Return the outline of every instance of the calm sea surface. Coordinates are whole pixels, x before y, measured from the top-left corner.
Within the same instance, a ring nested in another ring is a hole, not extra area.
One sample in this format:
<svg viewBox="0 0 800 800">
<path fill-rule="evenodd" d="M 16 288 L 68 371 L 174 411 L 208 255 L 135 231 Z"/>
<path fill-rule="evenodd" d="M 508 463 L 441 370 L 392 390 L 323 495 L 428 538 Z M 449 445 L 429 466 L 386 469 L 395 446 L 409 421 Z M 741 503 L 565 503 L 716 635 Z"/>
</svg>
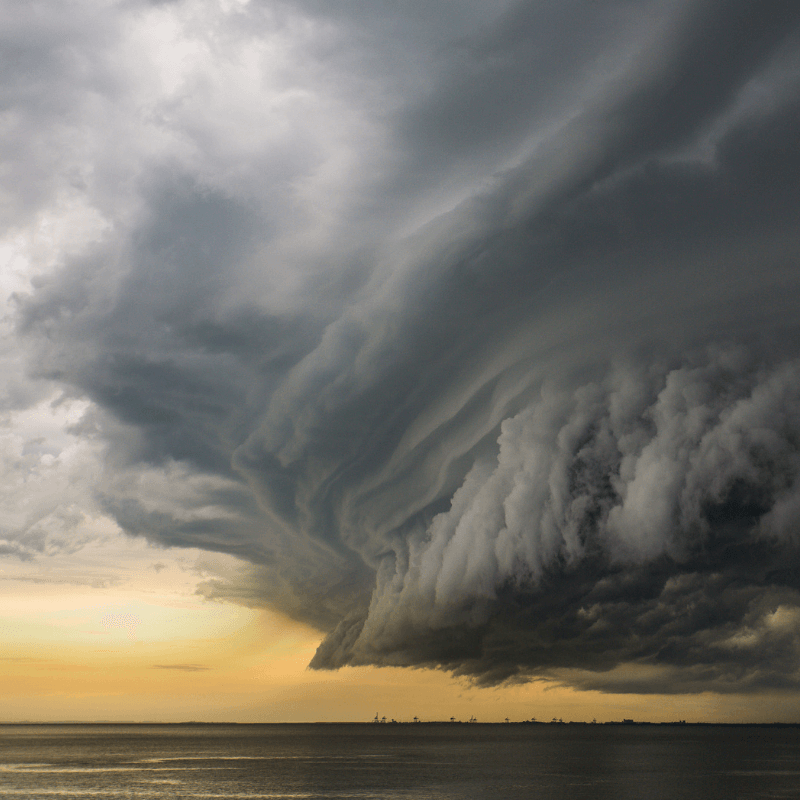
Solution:
<svg viewBox="0 0 800 800">
<path fill-rule="evenodd" d="M 118 725 L 0 726 L 0 798 L 136 798 L 142 800 L 172 798 L 378 798 L 413 800 L 449 800 L 453 798 L 529 798 L 583 800 L 680 800 L 741 800 L 745 798 L 800 798 L 800 728 L 722 727 L 499 725 L 355 725 L 330 725 L 174 726 Z"/>
</svg>

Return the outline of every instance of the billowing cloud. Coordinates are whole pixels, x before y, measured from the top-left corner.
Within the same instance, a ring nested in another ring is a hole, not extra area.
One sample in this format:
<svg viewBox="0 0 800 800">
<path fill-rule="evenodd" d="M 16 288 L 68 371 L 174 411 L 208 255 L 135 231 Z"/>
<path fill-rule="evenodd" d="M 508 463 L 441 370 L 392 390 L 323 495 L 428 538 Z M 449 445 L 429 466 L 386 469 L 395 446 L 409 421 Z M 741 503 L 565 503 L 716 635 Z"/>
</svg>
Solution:
<svg viewBox="0 0 800 800">
<path fill-rule="evenodd" d="M 206 581 L 203 593 L 276 607 L 327 632 L 312 667 L 371 664 L 442 667 L 485 683 L 544 676 L 608 691 L 750 691 L 800 685 L 800 281 L 797 209 L 800 205 L 800 10 L 785 2 L 550 2 L 382 4 L 187 0 L 173 3 L 73 4 L 69 15 L 44 19 L 14 6 L 17 88 L 5 100 L 14 124 L 9 150 L 31 179 L 7 179 L 4 189 L 29 285 L 15 286 L 13 334 L 24 349 L 29 405 L 52 386 L 89 405 L 69 435 L 104 451 L 102 472 L 77 493 L 128 531 L 161 544 L 230 553 L 252 565 L 248 573 Z M 50 220 L 50 247 L 36 249 L 26 237 Z"/>
</svg>

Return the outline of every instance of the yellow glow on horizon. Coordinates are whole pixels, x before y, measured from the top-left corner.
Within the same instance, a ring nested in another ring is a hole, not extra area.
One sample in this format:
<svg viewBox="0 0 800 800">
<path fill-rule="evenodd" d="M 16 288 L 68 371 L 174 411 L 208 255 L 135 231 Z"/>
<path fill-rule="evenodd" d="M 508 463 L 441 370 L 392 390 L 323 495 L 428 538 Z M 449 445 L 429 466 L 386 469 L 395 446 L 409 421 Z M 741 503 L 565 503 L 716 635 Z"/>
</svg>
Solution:
<svg viewBox="0 0 800 800">
<path fill-rule="evenodd" d="M 83 549 L 83 563 L 72 557 L 69 575 L 41 564 L 35 573 L 24 572 L 30 568 L 6 563 L 0 586 L 0 721 L 196 721 L 270 722 L 371 721 L 376 714 L 400 721 L 476 718 L 485 722 L 528 719 L 576 721 L 635 719 L 705 721 L 786 721 L 800 717 L 800 700 L 790 696 L 747 697 L 715 694 L 655 696 L 580 691 L 544 681 L 482 689 L 437 670 L 353 667 L 331 672 L 307 669 L 323 634 L 274 612 L 203 599 L 195 593 L 206 574 L 189 551 L 163 551 L 136 540 L 115 540 L 112 545 L 125 554 L 126 566 L 114 584 L 99 579 L 106 562 L 92 562 L 92 546 Z"/>
<path fill-rule="evenodd" d="M 83 608 L 75 600 L 67 610 L 20 614 L 14 627 L 7 612 L 1 617 L 4 655 L 0 661 L 0 694 L 4 720 L 216 721 L 258 722 L 369 721 L 377 714 L 401 721 L 450 719 L 490 721 L 555 718 L 587 721 L 629 718 L 663 720 L 753 719 L 753 703 L 745 699 L 711 695 L 656 697 L 585 692 L 541 682 L 492 688 L 475 688 L 440 671 L 368 667 L 346 668 L 336 672 L 315 672 L 305 668 L 319 643 L 320 634 L 276 614 L 198 600 L 195 605 L 160 607 L 139 602 L 114 607 L 98 603 Z M 103 618 L 110 613 L 138 615 L 141 620 L 132 636 L 124 625 L 103 625 Z M 759 719 L 778 719 L 777 706 L 761 700 Z"/>
</svg>

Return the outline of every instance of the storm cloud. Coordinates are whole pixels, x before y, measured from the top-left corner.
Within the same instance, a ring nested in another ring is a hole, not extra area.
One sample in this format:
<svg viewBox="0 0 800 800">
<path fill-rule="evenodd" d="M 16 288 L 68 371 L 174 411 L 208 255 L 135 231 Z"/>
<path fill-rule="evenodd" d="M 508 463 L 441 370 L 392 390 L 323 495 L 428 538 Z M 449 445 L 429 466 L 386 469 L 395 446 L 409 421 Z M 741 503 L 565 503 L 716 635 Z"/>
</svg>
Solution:
<svg viewBox="0 0 800 800">
<path fill-rule="evenodd" d="M 800 7 L 782 1 L 429 3 L 205 2 L 186 2 L 110 4 L 97 14 L 77 1 L 71 16 L 42 18 L 14 4 L 13 84 L 2 100 L 13 126 L 6 156 L 17 166 L 4 178 L 9 225 L 31 228 L 45 218 L 76 214 L 83 239 L 32 265 L 33 281 L 15 294 L 14 335 L 25 353 L 28 387 L 51 382 L 90 403 L 71 433 L 106 448 L 92 499 L 126 531 L 166 546 L 188 546 L 232 554 L 252 565 L 246 576 L 206 583 L 207 595 L 275 607 L 326 632 L 311 666 L 324 669 L 356 664 L 440 667 L 486 684 L 543 677 L 610 692 L 737 692 L 800 687 Z"/>
</svg>

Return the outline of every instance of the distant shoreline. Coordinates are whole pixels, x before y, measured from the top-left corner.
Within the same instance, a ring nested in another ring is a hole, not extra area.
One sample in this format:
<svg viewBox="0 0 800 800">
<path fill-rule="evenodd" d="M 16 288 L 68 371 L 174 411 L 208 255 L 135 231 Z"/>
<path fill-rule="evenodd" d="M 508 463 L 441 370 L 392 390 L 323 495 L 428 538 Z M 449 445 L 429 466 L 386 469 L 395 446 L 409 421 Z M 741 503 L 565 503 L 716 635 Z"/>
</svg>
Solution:
<svg viewBox="0 0 800 800">
<path fill-rule="evenodd" d="M 460 726 L 505 727 L 515 726 L 568 727 L 678 727 L 683 728 L 696 727 L 753 728 L 800 728 L 800 722 L 697 722 L 675 721 L 671 722 L 629 721 L 587 722 L 583 721 L 551 722 L 526 720 L 503 722 L 475 722 L 442 720 L 444 721 L 396 721 L 383 723 L 367 722 L 328 721 L 308 722 L 210 722 L 194 721 L 172 722 L 68 721 L 39 722 L 33 721 L 20 721 L 0 722 L 1 727 L 72 727 L 79 726 L 128 727 L 139 726 L 146 727 L 219 727 L 316 726 L 339 726 L 346 725 L 370 727 L 391 728 L 399 726 L 426 726 L 449 727 Z"/>
</svg>

